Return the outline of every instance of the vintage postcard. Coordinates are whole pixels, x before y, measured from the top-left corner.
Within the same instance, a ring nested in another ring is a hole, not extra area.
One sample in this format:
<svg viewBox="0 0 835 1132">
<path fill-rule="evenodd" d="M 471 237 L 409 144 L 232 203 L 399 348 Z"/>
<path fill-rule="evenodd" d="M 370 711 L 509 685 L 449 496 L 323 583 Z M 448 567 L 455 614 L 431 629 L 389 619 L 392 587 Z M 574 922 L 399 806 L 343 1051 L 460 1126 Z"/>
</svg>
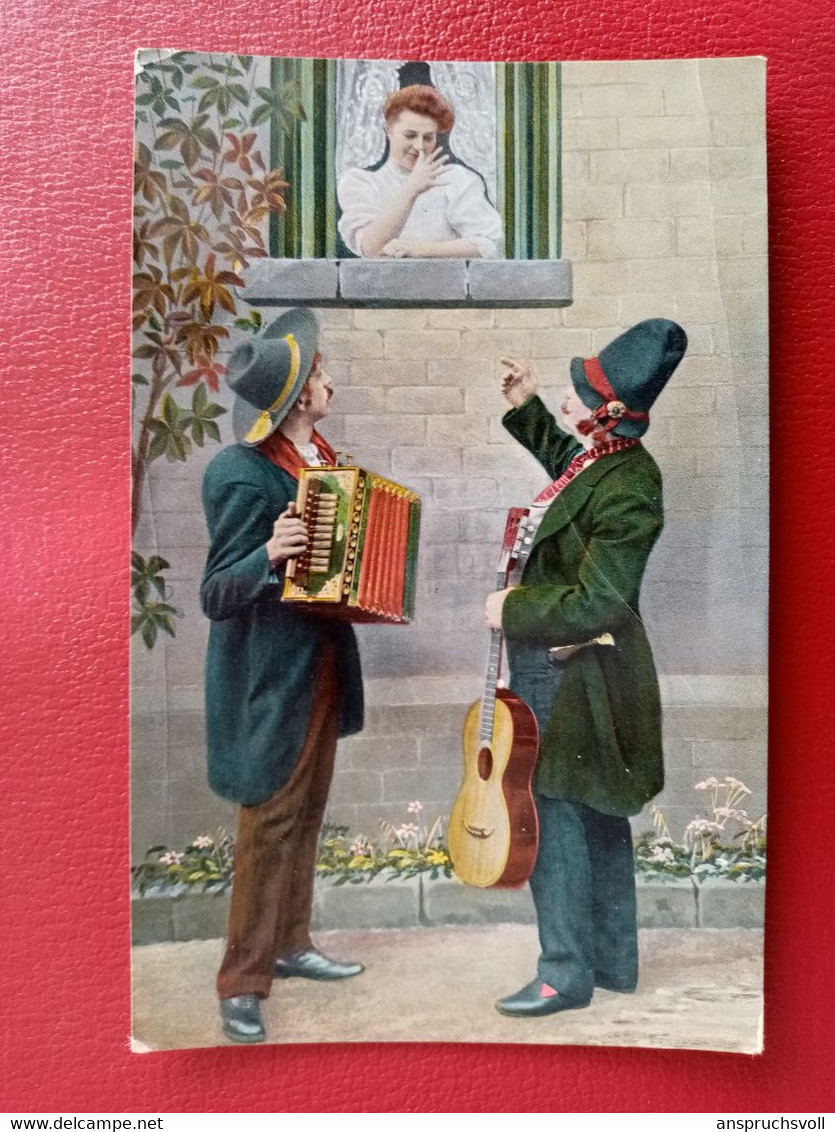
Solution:
<svg viewBox="0 0 835 1132">
<path fill-rule="evenodd" d="M 762 1049 L 762 943 L 766 838 L 768 363 L 764 62 L 763 58 L 529 63 L 273 58 L 151 49 L 137 53 L 134 258 L 132 658 L 133 1043 L 138 1051 L 239 1044 L 397 1040 L 609 1045 L 756 1053 Z"/>
</svg>

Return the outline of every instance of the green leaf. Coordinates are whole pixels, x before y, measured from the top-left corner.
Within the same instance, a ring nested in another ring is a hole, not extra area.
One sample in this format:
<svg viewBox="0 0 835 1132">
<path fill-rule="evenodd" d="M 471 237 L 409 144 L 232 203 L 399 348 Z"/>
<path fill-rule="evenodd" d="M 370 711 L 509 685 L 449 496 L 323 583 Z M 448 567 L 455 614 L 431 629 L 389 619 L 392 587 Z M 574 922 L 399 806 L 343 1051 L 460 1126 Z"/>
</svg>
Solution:
<svg viewBox="0 0 835 1132">
<path fill-rule="evenodd" d="M 250 118 L 250 125 L 255 126 L 265 123 L 270 119 L 274 111 L 272 107 L 262 103 L 252 114 Z"/>
<path fill-rule="evenodd" d="M 131 380 L 133 384 L 138 385 L 149 386 L 149 381 L 143 374 L 139 373 L 133 373 L 131 376 Z"/>
<path fill-rule="evenodd" d="M 141 632 L 142 639 L 148 649 L 152 649 L 156 643 L 157 635 L 157 628 L 153 621 L 149 619 L 145 619 L 142 625 Z"/>
<path fill-rule="evenodd" d="M 219 85 L 219 80 L 205 75 L 201 75 L 191 79 L 191 84 L 194 88 L 201 89 L 216 89 Z"/>
</svg>

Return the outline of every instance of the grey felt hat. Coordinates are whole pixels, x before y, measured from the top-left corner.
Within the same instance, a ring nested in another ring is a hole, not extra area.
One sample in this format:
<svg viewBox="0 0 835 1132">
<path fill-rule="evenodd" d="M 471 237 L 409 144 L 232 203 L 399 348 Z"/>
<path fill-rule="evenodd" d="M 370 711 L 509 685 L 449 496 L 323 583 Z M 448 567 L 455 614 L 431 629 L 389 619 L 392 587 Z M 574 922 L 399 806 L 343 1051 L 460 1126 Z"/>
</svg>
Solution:
<svg viewBox="0 0 835 1132">
<path fill-rule="evenodd" d="M 244 446 L 254 447 L 272 434 L 284 419 L 298 397 L 311 370 L 318 347 L 319 327 L 316 317 L 307 308 L 294 308 L 284 313 L 270 324 L 260 337 L 238 346 L 231 354 L 227 363 L 229 385 L 236 395 L 233 410 L 232 425 L 236 440 Z"/>
</svg>

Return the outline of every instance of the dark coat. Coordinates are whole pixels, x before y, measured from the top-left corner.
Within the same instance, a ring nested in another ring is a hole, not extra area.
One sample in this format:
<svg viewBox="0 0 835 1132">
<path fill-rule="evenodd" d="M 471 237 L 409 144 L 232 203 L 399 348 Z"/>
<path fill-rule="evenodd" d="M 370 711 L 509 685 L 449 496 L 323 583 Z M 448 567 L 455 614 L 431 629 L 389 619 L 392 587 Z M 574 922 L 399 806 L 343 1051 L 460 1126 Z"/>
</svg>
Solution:
<svg viewBox="0 0 835 1132">
<path fill-rule="evenodd" d="M 661 475 L 648 451 L 637 447 L 599 459 L 569 483 L 549 506 L 536 535 L 519 587 L 508 595 L 503 608 L 503 629 L 507 642 L 512 687 L 525 699 L 525 676 L 514 677 L 514 665 L 523 670 L 528 656 L 550 646 L 582 642 L 609 631 L 616 647 L 591 647 L 578 652 L 566 662 L 541 741 L 536 786 L 545 795 L 583 802 L 606 814 L 625 816 L 637 813 L 663 786 L 660 694 L 654 663 L 639 609 L 639 591 L 647 560 L 663 524 Z M 563 432 L 537 396 L 504 416 L 504 427 L 537 458 L 552 478 L 557 478 L 580 449 L 577 440 Z"/>
<path fill-rule="evenodd" d="M 353 627 L 282 604 L 283 575 L 271 572 L 265 545 L 272 534 L 274 521 L 297 494 L 297 481 L 255 449 L 234 444 L 222 450 L 208 466 L 203 483 L 203 503 L 210 535 L 210 547 L 200 590 L 202 610 L 212 620 L 206 663 L 206 708 L 209 785 L 220 796 L 245 805 L 264 801 L 287 781 L 299 755 L 308 726 L 318 658 L 324 641 L 335 643 L 340 685 L 340 737 L 360 730 L 363 723 L 363 697 L 359 657 Z"/>
</svg>

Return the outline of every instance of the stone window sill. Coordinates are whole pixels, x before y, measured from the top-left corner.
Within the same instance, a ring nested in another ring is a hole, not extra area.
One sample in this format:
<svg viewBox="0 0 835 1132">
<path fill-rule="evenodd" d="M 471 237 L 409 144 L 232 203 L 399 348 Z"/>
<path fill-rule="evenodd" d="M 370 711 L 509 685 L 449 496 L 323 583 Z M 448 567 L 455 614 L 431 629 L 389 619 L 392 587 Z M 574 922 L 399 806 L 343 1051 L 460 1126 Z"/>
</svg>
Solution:
<svg viewBox="0 0 835 1132">
<path fill-rule="evenodd" d="M 247 270 L 243 297 L 253 305 L 303 305 L 327 307 L 527 307 L 562 307 L 572 303 L 572 272 L 569 260 L 490 260 L 432 259 L 422 260 L 360 259 L 338 260 L 316 259 L 265 259 L 252 262 Z"/>
</svg>

